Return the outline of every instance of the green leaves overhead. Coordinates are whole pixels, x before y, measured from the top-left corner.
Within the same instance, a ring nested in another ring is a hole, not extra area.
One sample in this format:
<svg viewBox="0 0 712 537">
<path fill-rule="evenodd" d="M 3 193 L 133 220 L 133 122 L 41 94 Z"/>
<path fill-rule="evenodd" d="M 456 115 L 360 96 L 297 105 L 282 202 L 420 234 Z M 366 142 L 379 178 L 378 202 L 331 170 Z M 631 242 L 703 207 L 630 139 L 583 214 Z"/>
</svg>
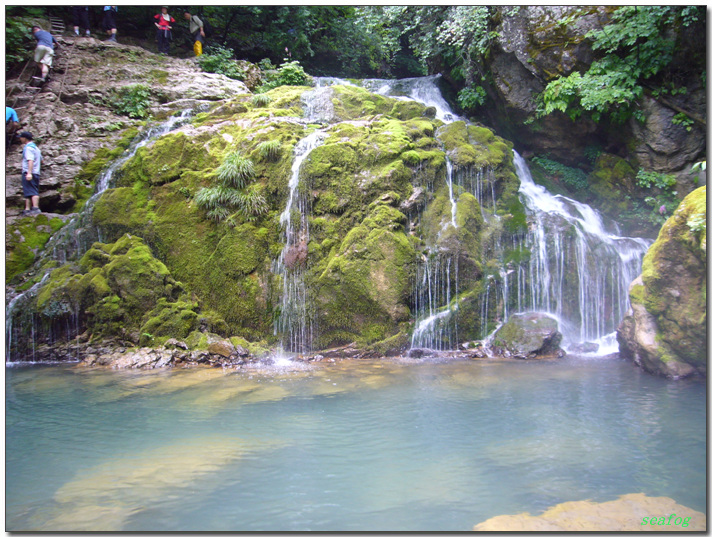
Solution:
<svg viewBox="0 0 712 537">
<path fill-rule="evenodd" d="M 586 73 L 574 72 L 566 77 L 561 77 L 549 82 L 539 98 L 538 117 L 546 115 L 558 110 L 575 119 L 586 113 L 597 122 L 607 113 L 614 122 L 622 122 L 635 114 L 635 103 L 647 88 L 656 96 L 655 86 L 672 85 L 671 81 L 656 79 L 664 69 L 669 69 L 675 56 L 685 47 L 680 38 L 681 30 L 699 21 L 700 9 L 693 6 L 684 7 L 666 6 L 625 6 L 614 10 L 611 23 L 599 30 L 590 32 L 586 37 L 593 41 L 592 48 L 604 52 L 603 56 L 593 62 Z"/>
</svg>

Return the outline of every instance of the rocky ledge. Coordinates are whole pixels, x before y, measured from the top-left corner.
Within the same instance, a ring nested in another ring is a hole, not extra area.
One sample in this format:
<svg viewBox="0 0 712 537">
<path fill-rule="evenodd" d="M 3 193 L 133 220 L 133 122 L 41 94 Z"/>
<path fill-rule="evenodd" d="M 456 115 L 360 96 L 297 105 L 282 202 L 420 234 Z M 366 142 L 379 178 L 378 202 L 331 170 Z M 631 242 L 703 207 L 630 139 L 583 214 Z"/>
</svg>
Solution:
<svg viewBox="0 0 712 537">
<path fill-rule="evenodd" d="M 550 508 L 539 516 L 533 516 L 528 513 L 513 515 L 496 516 L 474 526 L 474 531 L 534 531 L 539 532 L 562 531 L 693 531 L 700 532 L 706 531 L 706 518 L 705 514 L 681 505 L 666 497 L 649 497 L 642 493 L 624 495 L 613 501 L 599 503 L 588 501 L 574 501 L 562 503 Z"/>
</svg>

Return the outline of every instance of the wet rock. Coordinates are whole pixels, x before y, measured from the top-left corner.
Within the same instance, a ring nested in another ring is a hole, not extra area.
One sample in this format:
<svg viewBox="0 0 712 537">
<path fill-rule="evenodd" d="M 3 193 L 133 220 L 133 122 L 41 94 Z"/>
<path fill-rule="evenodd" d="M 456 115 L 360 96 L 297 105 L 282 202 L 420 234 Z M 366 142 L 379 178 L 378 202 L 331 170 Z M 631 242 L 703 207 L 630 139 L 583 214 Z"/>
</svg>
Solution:
<svg viewBox="0 0 712 537">
<path fill-rule="evenodd" d="M 694 374 L 707 375 L 706 282 L 707 277 L 706 248 L 706 187 L 701 187 L 686 197 L 675 212 L 662 227 L 658 237 L 644 257 L 642 275 L 633 281 L 629 289 L 631 307 L 618 328 L 617 335 L 621 356 L 630 359 L 647 371 L 672 378 L 680 378 Z"/>
<path fill-rule="evenodd" d="M 547 358 L 558 358 L 564 356 L 565 352 L 559 347 L 563 336 L 558 330 L 558 324 L 556 320 L 543 313 L 533 313 L 515 314 L 501 327 L 495 332 L 494 337 L 493 351 L 497 354 L 506 357 L 510 356 L 518 359 Z"/>
<path fill-rule="evenodd" d="M 568 350 L 573 353 L 592 353 L 597 352 L 600 346 L 596 343 L 592 342 L 583 342 L 573 345 Z"/>
<path fill-rule="evenodd" d="M 185 350 L 188 350 L 188 347 L 186 343 L 182 341 L 180 341 L 174 338 L 170 338 L 165 342 L 164 346 L 168 349 L 177 348 Z"/>
<path fill-rule="evenodd" d="M 216 354 L 227 358 L 237 354 L 235 347 L 229 340 L 220 337 L 213 334 L 208 334 L 208 351 L 212 354 Z"/>
</svg>

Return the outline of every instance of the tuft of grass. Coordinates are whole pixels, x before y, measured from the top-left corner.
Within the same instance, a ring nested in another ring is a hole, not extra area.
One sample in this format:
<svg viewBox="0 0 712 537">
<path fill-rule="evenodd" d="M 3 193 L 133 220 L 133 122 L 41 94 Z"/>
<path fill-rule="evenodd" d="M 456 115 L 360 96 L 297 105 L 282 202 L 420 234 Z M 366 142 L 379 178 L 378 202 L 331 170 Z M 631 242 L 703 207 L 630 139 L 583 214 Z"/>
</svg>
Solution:
<svg viewBox="0 0 712 537">
<path fill-rule="evenodd" d="M 281 155 L 282 151 L 282 143 L 278 140 L 271 140 L 260 143 L 257 148 L 258 152 L 260 156 L 263 160 L 272 161 L 278 160 Z"/>
<path fill-rule="evenodd" d="M 244 188 L 255 176 L 255 171 L 253 163 L 249 158 L 245 157 L 238 151 L 234 151 L 227 155 L 217 170 L 218 178 L 224 186 L 240 189 Z"/>
<path fill-rule="evenodd" d="M 264 107 L 268 105 L 272 100 L 270 96 L 265 94 L 255 94 L 252 99 L 252 104 L 256 107 Z"/>
</svg>

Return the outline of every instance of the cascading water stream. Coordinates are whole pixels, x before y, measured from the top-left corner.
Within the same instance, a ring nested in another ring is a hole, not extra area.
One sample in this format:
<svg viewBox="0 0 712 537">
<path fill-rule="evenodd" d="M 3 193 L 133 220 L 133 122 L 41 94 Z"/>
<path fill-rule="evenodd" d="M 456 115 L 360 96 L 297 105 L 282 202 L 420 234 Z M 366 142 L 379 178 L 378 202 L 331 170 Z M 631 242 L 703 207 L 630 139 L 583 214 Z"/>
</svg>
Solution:
<svg viewBox="0 0 712 537">
<path fill-rule="evenodd" d="M 415 326 L 411 339 L 411 348 L 421 348 L 435 350 L 447 350 L 453 348 L 457 341 L 457 324 L 452 322 L 453 313 L 457 312 L 458 288 L 458 258 L 443 255 L 435 249 L 430 259 L 426 258 L 419 264 L 414 293 L 415 311 Z M 435 117 L 447 124 L 463 119 L 454 114 L 436 86 L 436 81 L 440 76 L 425 77 L 396 80 L 386 80 L 370 79 L 362 81 L 363 86 L 376 93 L 399 99 L 415 101 L 435 109 Z M 443 231 L 450 226 L 457 228 L 457 201 L 454 190 L 456 171 L 449 157 L 445 153 L 446 173 L 446 180 L 451 208 L 451 215 L 449 221 L 443 222 Z"/>
<path fill-rule="evenodd" d="M 69 222 L 50 238 L 43 252 L 35 263 L 36 268 L 49 258 L 63 264 L 72 259 L 76 259 L 85 253 L 94 242 L 101 241 L 100 233 L 92 224 L 93 208 L 103 193 L 114 184 L 116 174 L 128 160 L 132 158 L 140 148 L 145 146 L 161 136 L 185 124 L 192 115 L 193 110 L 184 110 L 179 114 L 170 118 L 162 124 L 152 126 L 138 135 L 122 156 L 110 164 L 97 178 L 94 193 L 79 213 L 74 216 Z M 6 307 L 6 362 L 9 363 L 20 357 L 17 349 L 17 342 L 24 330 L 19 326 L 15 319 L 20 311 L 31 326 L 32 338 L 30 344 L 34 347 L 34 316 L 25 311 L 28 301 L 34 297 L 51 273 L 51 269 L 46 271 L 41 280 L 26 291 L 11 298 Z M 67 332 L 76 331 L 76 327 L 67 327 Z M 77 315 L 74 312 L 75 324 L 79 325 Z"/>
<path fill-rule="evenodd" d="M 540 185 L 535 184 L 524 159 L 515 152 L 514 163 L 520 182 L 520 197 L 527 211 L 531 226 L 521 247 L 531 252 L 529 263 L 515 272 L 517 289 L 526 288 L 524 309 L 549 313 L 558 318 L 565 342 L 572 343 L 594 341 L 600 343 L 607 342 L 628 309 L 628 287 L 641 271 L 643 257 L 652 241 L 640 238 L 622 237 L 615 221 L 607 228 L 599 214 L 589 206 L 560 195 L 553 195 Z M 520 295 L 516 311 L 522 311 Z"/>
<path fill-rule="evenodd" d="M 313 317 L 309 309 L 309 303 L 304 278 L 309 231 L 308 218 L 309 214 L 308 199 L 299 193 L 299 180 L 302 163 L 315 148 L 322 144 L 326 136 L 324 130 L 317 130 L 298 142 L 294 150 L 295 157 L 292 164 L 289 185 L 289 194 L 286 206 L 280 217 L 280 223 L 283 227 L 285 245 L 278 259 L 273 265 L 273 272 L 281 278 L 281 286 L 280 313 L 275 324 L 275 335 L 281 335 L 283 349 L 292 352 L 307 352 L 310 348 L 313 337 Z M 293 217 L 298 215 L 297 222 Z"/>
</svg>

